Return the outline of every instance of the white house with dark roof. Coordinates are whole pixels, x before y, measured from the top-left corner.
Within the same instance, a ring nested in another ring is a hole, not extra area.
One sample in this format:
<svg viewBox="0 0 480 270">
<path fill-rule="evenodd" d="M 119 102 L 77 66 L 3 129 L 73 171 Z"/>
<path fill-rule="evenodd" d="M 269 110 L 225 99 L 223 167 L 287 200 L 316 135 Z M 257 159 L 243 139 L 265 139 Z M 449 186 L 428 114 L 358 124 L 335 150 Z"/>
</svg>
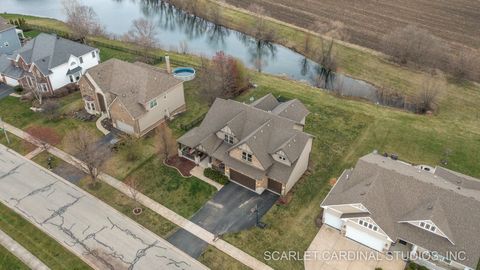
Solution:
<svg viewBox="0 0 480 270">
<path fill-rule="evenodd" d="M 199 127 L 194 128 L 178 139 L 180 155 L 195 162 L 204 167 L 213 167 L 228 176 L 231 181 L 260 194 L 266 190 L 282 195 L 287 194 L 307 169 L 312 146 L 313 136 L 303 132 L 304 121 L 309 112 L 299 100 L 293 100 L 282 103 L 278 101 L 273 95 L 269 94 L 251 104 L 246 104 L 232 100 L 216 99 Z"/>
<path fill-rule="evenodd" d="M 24 88 L 28 90 L 34 90 L 51 94 L 56 90 L 70 84 L 77 83 L 86 70 L 97 65 L 100 61 L 99 50 L 95 48 L 50 34 L 41 33 L 36 37 L 28 42 L 21 48 L 15 51 L 13 54 L 0 57 L 0 74 L 5 80 L 9 84 L 13 86 L 20 84 Z"/>
<path fill-rule="evenodd" d="M 355 167 L 344 171 L 321 205 L 323 209 L 323 223 L 339 230 L 347 237 L 380 252 L 403 251 L 417 262 L 431 269 L 476 269 L 480 258 L 480 236 L 479 232 L 480 216 L 480 180 L 440 167 L 427 171 L 415 166 L 373 153 L 360 158 Z"/>
</svg>

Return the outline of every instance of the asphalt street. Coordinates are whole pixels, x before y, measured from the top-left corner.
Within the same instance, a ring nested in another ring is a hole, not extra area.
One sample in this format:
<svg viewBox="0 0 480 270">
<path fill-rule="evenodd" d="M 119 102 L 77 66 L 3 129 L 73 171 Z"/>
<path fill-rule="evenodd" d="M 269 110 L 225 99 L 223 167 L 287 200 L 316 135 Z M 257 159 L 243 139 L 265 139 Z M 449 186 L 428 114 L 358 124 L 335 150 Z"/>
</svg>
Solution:
<svg viewBox="0 0 480 270">
<path fill-rule="evenodd" d="M 101 269 L 206 269 L 207 268 L 163 239 L 133 221 L 81 189 L 10 150 L 0 144 L 0 201 L 5 204 L 28 220 L 96 268 Z"/>
</svg>

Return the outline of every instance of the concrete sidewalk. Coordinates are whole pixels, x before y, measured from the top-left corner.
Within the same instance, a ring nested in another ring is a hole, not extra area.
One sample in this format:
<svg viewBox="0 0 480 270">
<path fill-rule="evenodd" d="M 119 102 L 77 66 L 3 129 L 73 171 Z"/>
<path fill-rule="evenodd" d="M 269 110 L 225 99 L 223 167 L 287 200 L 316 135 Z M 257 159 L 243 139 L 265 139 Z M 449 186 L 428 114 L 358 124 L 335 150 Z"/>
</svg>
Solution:
<svg viewBox="0 0 480 270">
<path fill-rule="evenodd" d="M 0 231 L 0 245 L 4 246 L 8 250 L 30 268 L 34 270 L 49 270 L 50 268 L 48 267 L 41 261 L 22 246 L 14 240 L 1 230 Z"/>
<path fill-rule="evenodd" d="M 274 270 L 271 267 L 225 241 L 220 239 L 213 241 L 216 236 L 194 223 L 188 220 L 162 205 L 141 193 L 137 193 L 137 201 L 148 208 L 175 224 L 215 247 L 240 262 L 252 269 L 259 270 Z M 85 171 L 86 167 L 84 163 L 71 155 L 57 148 L 50 146 L 47 150 L 52 154 L 76 167 Z M 127 185 L 120 181 L 104 173 L 100 173 L 99 179 L 113 187 L 132 199 L 132 196 Z M 42 146 L 42 143 L 32 136 L 13 126 L 5 123 L 5 127 L 9 132 L 38 146 Z"/>
<path fill-rule="evenodd" d="M 211 179 L 204 176 L 204 168 L 203 168 L 199 166 L 195 166 L 190 172 L 191 175 L 196 177 L 201 180 L 214 187 L 218 190 L 219 190 L 224 187 L 223 186 L 223 185 L 212 180 Z"/>
</svg>

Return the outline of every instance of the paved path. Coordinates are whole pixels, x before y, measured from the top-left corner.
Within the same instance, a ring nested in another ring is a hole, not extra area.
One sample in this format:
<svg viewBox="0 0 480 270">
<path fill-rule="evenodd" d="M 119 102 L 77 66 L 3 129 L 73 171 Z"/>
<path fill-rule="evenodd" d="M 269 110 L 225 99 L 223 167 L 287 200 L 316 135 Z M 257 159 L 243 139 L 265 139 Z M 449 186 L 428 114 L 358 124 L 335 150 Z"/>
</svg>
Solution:
<svg viewBox="0 0 480 270">
<path fill-rule="evenodd" d="M 38 147 L 32 151 L 26 155 L 25 154 L 25 158 L 30 159 L 32 159 L 39 154 L 45 150 L 43 147 Z"/>
<path fill-rule="evenodd" d="M 130 219 L 90 194 L 4 146 L 0 145 L 0 201 L 5 204 L 81 258 L 95 269 L 176 269 L 194 270 L 207 268 L 160 237 Z"/>
<path fill-rule="evenodd" d="M 190 172 L 191 175 L 196 177 L 201 180 L 214 187 L 218 190 L 222 189 L 224 187 L 221 184 L 212 180 L 211 179 L 204 176 L 204 168 L 203 168 L 199 166 L 195 166 Z"/>
<path fill-rule="evenodd" d="M 97 119 L 96 124 L 97 129 L 105 135 L 109 134 L 111 132 L 109 131 L 102 126 L 101 122 L 105 119 L 107 118 L 107 114 L 103 114 Z"/>
<path fill-rule="evenodd" d="M 198 225 L 190 221 L 164 206 L 153 200 L 141 193 L 137 193 L 137 201 L 148 208 L 185 230 L 196 236 L 206 242 L 214 246 L 218 249 L 252 269 L 259 270 L 267 269 L 272 270 L 272 268 L 243 251 L 221 239 L 214 242 L 214 234 L 204 229 Z M 71 155 L 55 147 L 49 147 L 48 151 L 52 154 L 73 165 L 81 169 L 85 170 L 86 168 L 85 164 Z M 100 173 L 99 179 L 105 182 L 126 195 L 131 198 L 132 196 L 127 185 L 120 181 L 104 173 Z M 13 134 L 30 142 L 37 145 L 42 145 L 39 141 L 28 134 L 17 128 L 6 123 L 5 124 L 5 128 Z"/>
<path fill-rule="evenodd" d="M 10 237 L 7 234 L 0 230 L 0 245 L 4 246 L 8 250 L 30 268 L 34 270 L 49 270 L 49 268 L 41 261 L 22 246 Z"/>
</svg>

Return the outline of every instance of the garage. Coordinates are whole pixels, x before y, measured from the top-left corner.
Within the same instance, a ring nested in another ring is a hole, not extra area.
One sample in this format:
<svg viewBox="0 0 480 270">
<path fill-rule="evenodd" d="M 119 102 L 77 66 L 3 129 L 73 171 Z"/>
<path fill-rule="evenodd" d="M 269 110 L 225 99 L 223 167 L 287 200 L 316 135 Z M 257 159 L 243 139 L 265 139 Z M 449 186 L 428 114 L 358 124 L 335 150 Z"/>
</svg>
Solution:
<svg viewBox="0 0 480 270">
<path fill-rule="evenodd" d="M 230 169 L 230 179 L 235 182 L 252 190 L 255 191 L 256 187 L 256 180 L 251 178 L 232 169 Z"/>
<path fill-rule="evenodd" d="M 346 230 L 346 237 L 358 242 L 375 250 L 382 252 L 386 244 L 386 240 L 381 238 L 380 236 L 375 236 L 375 232 L 371 231 L 363 231 L 366 230 L 370 230 L 368 229 L 364 229 L 364 230 L 351 226 L 347 225 Z"/>
<path fill-rule="evenodd" d="M 325 209 L 323 214 L 324 218 L 324 223 L 337 229 L 341 229 L 342 223 L 343 223 L 341 219 L 340 218 L 340 214 L 332 211 L 327 208 L 328 209 Z"/>
<path fill-rule="evenodd" d="M 127 124 L 119 120 L 117 120 L 116 123 L 116 128 L 126 133 L 130 134 L 134 134 L 134 130 L 133 126 Z"/>
<path fill-rule="evenodd" d="M 272 179 L 268 179 L 268 187 L 267 189 L 279 195 L 282 195 L 282 187 L 283 187 L 282 183 L 276 181 Z"/>
</svg>

